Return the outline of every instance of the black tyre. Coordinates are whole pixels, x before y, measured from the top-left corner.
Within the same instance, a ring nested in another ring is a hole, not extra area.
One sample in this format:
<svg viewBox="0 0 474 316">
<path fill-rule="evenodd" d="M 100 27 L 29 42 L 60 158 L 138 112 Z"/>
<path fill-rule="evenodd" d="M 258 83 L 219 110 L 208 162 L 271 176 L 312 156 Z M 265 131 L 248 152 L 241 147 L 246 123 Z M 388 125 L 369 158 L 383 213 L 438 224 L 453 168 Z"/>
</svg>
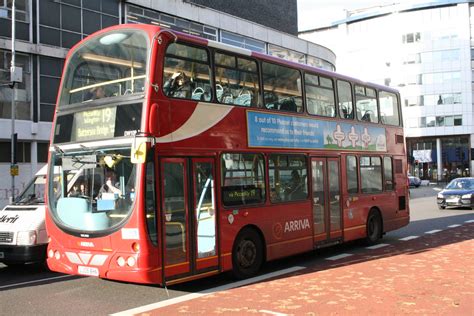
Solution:
<svg viewBox="0 0 474 316">
<path fill-rule="evenodd" d="M 235 241 L 232 254 L 233 270 L 234 276 L 238 279 L 244 279 L 255 275 L 262 265 L 264 256 L 263 253 L 263 243 L 261 237 L 254 229 L 246 228 L 239 233 Z"/>
<path fill-rule="evenodd" d="M 443 210 L 447 207 L 443 206 L 439 206 L 438 204 L 438 208 L 439 210 Z"/>
<path fill-rule="evenodd" d="M 371 245 L 375 244 L 381 239 L 383 231 L 382 224 L 382 220 L 378 211 L 373 210 L 370 213 L 367 220 L 366 233 L 366 237 L 365 242 L 367 245 Z"/>
</svg>

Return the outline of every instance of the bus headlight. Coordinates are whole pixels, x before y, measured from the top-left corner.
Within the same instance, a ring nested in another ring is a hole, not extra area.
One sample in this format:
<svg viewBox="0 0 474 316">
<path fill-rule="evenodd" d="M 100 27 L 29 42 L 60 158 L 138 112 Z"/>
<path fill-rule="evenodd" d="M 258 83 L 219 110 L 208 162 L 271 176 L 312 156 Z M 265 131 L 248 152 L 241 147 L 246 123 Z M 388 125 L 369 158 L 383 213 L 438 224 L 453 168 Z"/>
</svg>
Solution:
<svg viewBox="0 0 474 316">
<path fill-rule="evenodd" d="M 127 265 L 131 267 L 133 267 L 136 263 L 136 259 L 133 257 L 128 257 L 127 260 Z"/>
<path fill-rule="evenodd" d="M 36 231 L 21 231 L 23 232 L 18 232 L 17 237 L 17 245 L 27 246 L 36 244 L 36 237 L 37 239 Z"/>
</svg>

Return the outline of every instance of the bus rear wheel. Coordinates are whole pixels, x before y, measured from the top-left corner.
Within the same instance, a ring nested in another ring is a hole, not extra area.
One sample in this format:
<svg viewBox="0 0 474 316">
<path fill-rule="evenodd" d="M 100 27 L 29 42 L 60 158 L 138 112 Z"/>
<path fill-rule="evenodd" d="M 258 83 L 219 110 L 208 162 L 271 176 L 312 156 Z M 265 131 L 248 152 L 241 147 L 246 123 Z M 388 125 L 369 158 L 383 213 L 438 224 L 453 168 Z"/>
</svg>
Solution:
<svg viewBox="0 0 474 316">
<path fill-rule="evenodd" d="M 234 276 L 238 279 L 244 279 L 252 276 L 256 274 L 260 268 L 263 262 L 263 243 L 259 234 L 254 229 L 244 228 L 238 235 L 235 241 L 232 254 L 233 272 Z"/>
<path fill-rule="evenodd" d="M 366 233 L 366 237 L 365 241 L 367 245 L 374 245 L 380 240 L 382 236 L 382 220 L 378 211 L 374 210 L 372 210 L 369 215 L 367 220 Z"/>
</svg>

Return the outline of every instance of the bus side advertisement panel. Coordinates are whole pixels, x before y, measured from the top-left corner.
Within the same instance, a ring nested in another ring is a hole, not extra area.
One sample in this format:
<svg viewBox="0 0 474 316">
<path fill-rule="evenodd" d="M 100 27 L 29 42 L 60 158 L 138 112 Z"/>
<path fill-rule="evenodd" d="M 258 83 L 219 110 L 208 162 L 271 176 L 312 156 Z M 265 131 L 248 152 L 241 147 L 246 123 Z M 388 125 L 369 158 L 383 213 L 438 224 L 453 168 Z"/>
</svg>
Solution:
<svg viewBox="0 0 474 316">
<path fill-rule="evenodd" d="M 287 115 L 248 111 L 247 116 L 248 139 L 249 147 L 286 148 L 300 148 L 315 149 L 338 150 L 355 150 L 381 152 L 387 152 L 386 130 L 382 127 L 368 126 L 360 124 L 312 119 Z"/>
</svg>

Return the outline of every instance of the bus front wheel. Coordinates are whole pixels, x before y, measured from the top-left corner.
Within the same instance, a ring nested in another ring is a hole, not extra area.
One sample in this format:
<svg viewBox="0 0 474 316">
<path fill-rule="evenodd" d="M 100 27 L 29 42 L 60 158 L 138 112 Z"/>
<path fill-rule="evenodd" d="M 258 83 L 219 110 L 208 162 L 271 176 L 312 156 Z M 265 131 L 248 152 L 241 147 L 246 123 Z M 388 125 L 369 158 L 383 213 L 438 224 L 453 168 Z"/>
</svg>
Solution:
<svg viewBox="0 0 474 316">
<path fill-rule="evenodd" d="M 378 211 L 374 210 L 372 210 L 369 215 L 367 220 L 366 233 L 367 234 L 366 239 L 366 244 L 371 245 L 372 245 L 376 243 L 381 239 L 382 235 L 382 220 Z"/>
<path fill-rule="evenodd" d="M 260 268 L 263 262 L 263 242 L 256 230 L 249 228 L 244 228 L 238 235 L 235 241 L 232 254 L 233 272 L 234 276 L 238 279 L 244 279 L 252 276 L 256 274 Z"/>
</svg>

